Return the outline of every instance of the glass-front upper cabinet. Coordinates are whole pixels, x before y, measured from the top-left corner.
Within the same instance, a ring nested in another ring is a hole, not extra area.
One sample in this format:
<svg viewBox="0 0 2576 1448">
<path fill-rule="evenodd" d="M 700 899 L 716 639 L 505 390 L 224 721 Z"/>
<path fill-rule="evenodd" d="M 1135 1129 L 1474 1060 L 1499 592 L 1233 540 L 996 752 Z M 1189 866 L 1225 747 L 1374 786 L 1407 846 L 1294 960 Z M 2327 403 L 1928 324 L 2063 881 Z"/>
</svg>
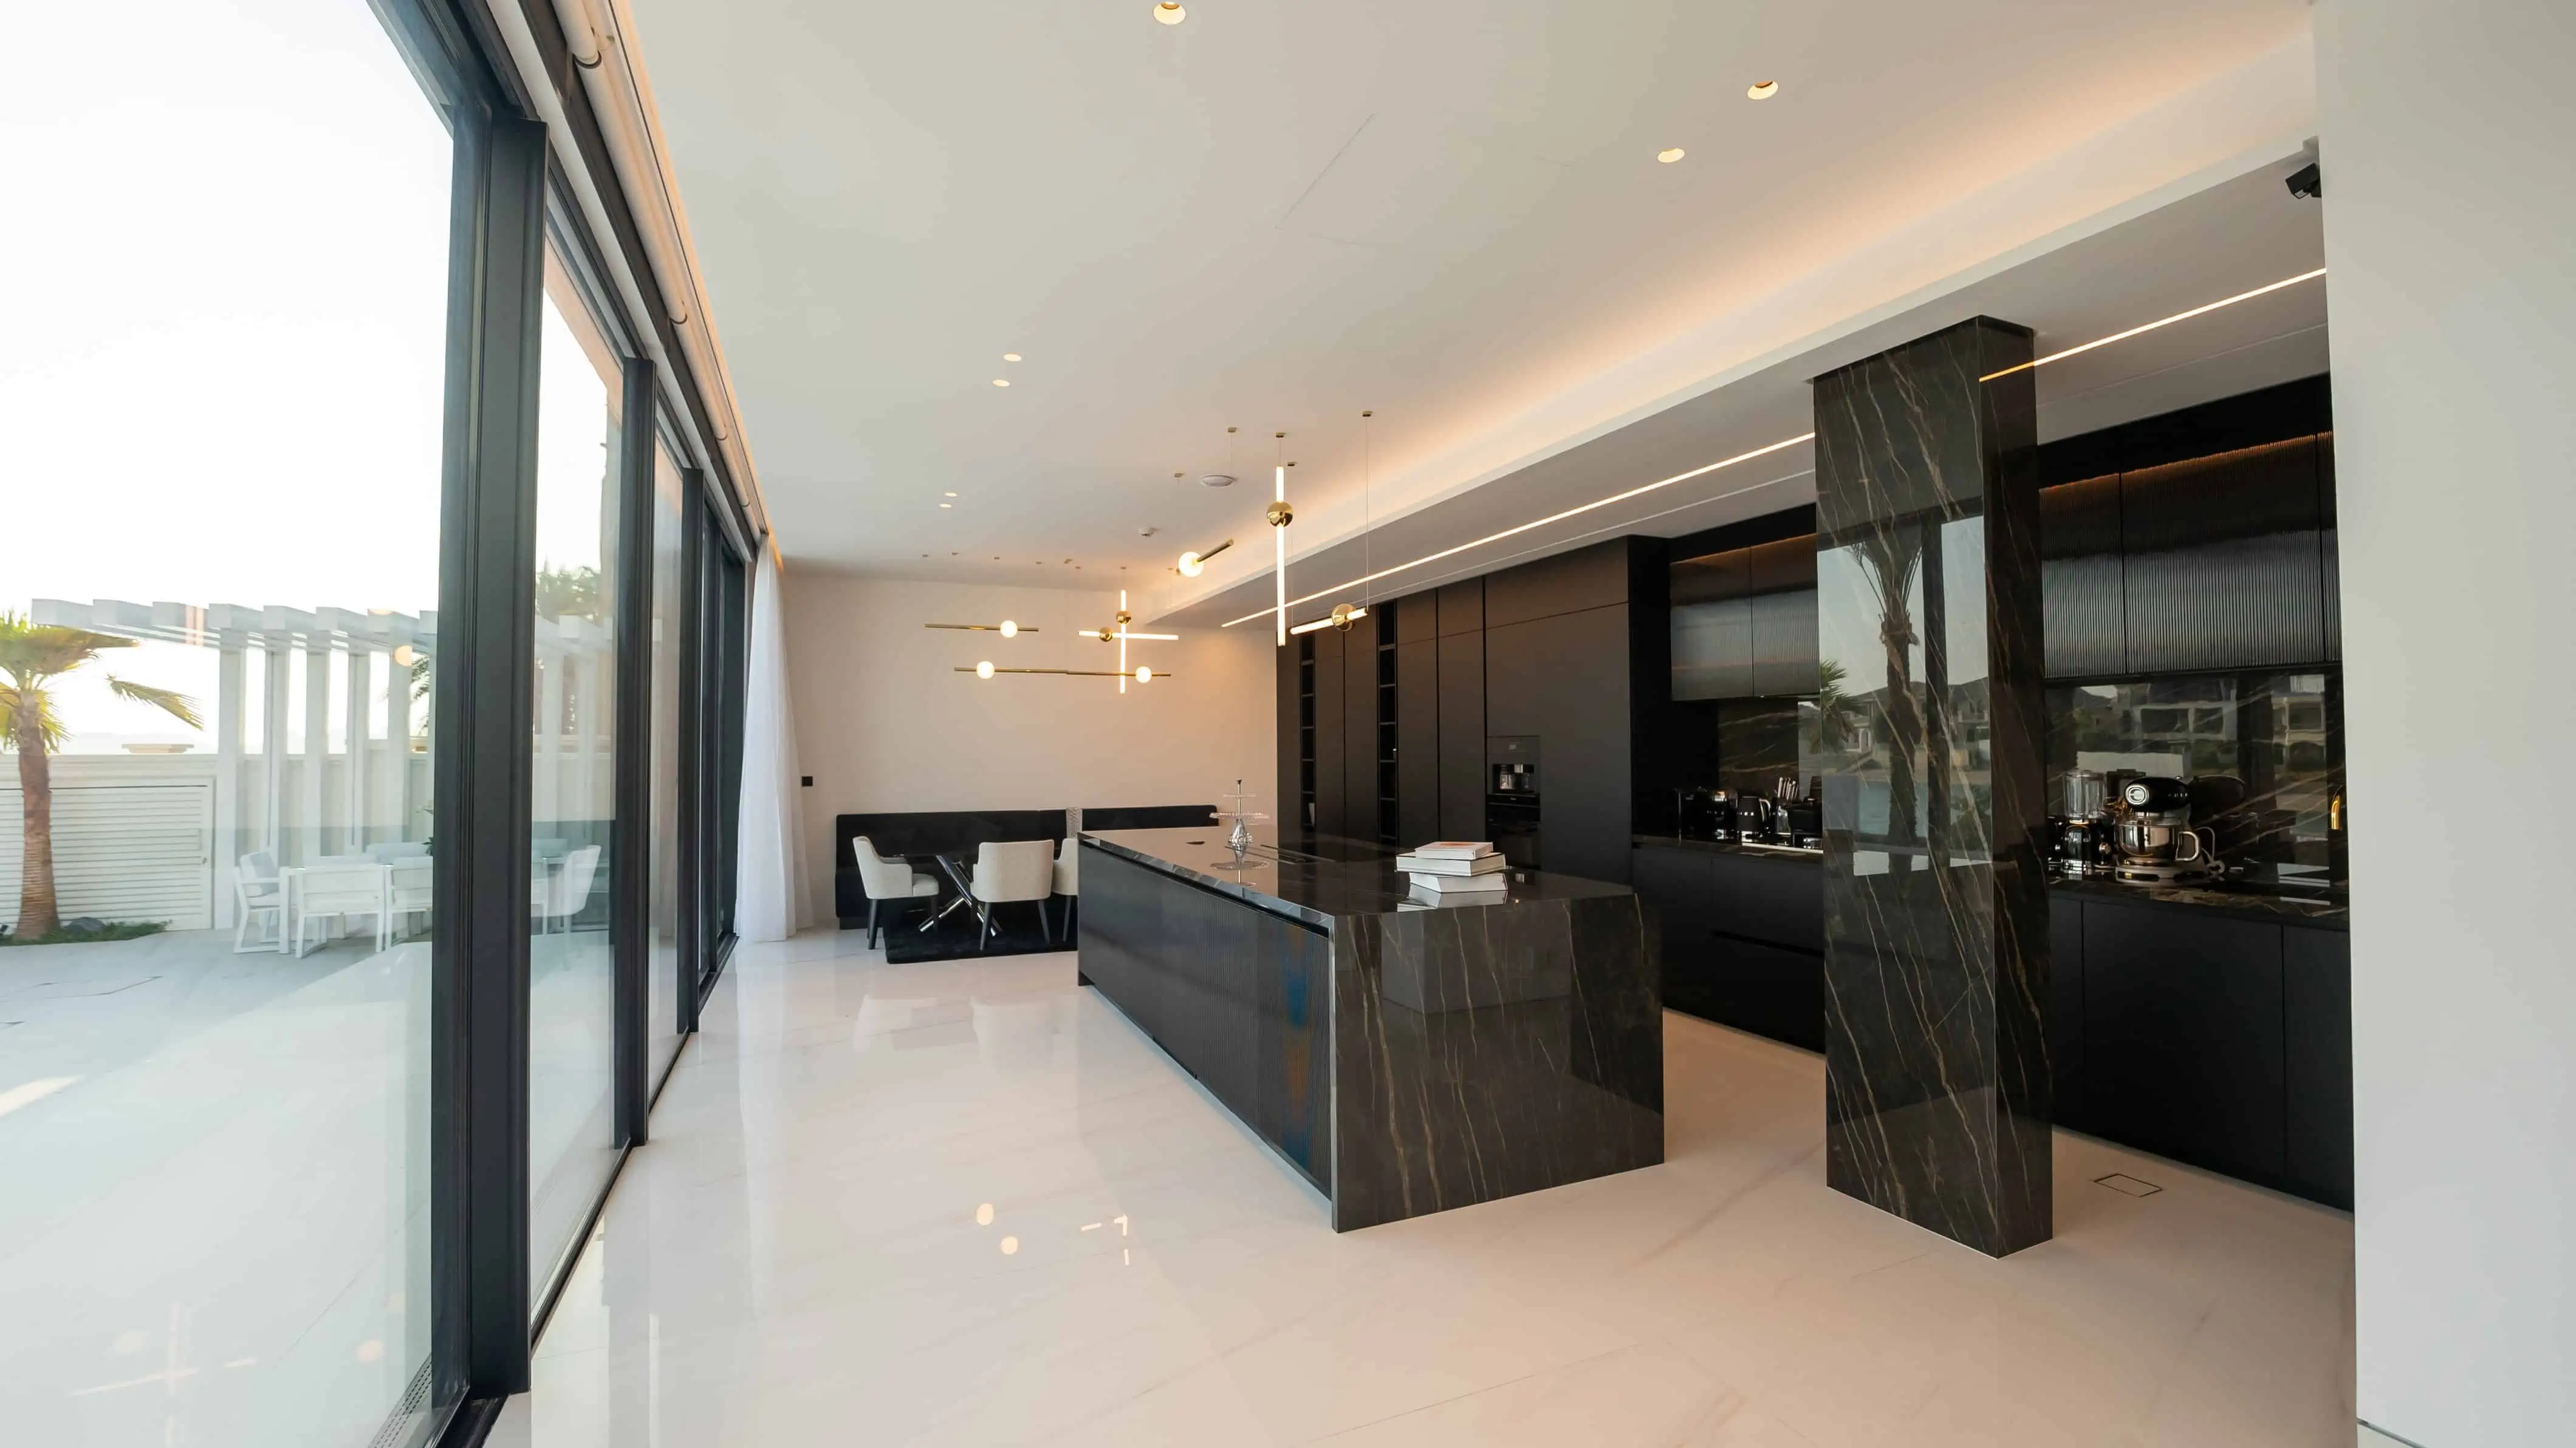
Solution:
<svg viewBox="0 0 2576 1448">
<path fill-rule="evenodd" d="M 31 3 L 0 8 L 0 264 L 15 281 L 0 366 L 0 499 L 0 1017 L 0 1438 L 14 1444 L 406 1445 L 431 1431 L 453 1388 L 432 1359 L 430 1278 L 431 884 L 442 867 L 429 726 L 440 675 L 442 437 L 453 156 L 449 81 L 418 71 L 366 0 L 143 0 L 114 7 Z"/>
</svg>

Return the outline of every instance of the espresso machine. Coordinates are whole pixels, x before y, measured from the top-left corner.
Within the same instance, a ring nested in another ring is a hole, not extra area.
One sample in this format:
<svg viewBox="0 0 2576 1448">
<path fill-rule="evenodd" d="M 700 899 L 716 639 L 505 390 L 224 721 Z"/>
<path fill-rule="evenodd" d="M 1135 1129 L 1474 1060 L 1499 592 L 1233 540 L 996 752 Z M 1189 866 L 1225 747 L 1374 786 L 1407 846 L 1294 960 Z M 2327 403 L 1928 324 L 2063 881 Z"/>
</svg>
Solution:
<svg viewBox="0 0 2576 1448">
<path fill-rule="evenodd" d="M 2180 779 L 2140 775 L 2122 778 L 2108 814 L 2113 862 L 2112 878 L 2128 884 L 2169 884 L 2205 880 L 2223 872 L 2216 855 L 2214 831 L 2192 826 L 2192 793 L 2189 784 Z"/>
</svg>

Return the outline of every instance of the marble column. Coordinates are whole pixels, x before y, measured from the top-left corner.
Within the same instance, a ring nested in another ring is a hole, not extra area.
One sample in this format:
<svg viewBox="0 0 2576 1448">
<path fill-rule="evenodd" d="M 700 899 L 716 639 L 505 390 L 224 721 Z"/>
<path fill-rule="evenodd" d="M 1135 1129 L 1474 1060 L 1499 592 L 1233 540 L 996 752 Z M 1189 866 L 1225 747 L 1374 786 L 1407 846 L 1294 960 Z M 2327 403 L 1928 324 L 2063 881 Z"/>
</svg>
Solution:
<svg viewBox="0 0 2576 1448">
<path fill-rule="evenodd" d="M 1825 681 L 1811 742 L 1824 783 L 1829 1184 L 1989 1255 L 2003 1256 L 2051 1236 L 2051 1076 L 2044 1028 L 2049 979 L 2048 906 L 2042 867 L 2044 738 L 2032 334 L 2025 329 L 1979 317 L 1815 379 L 1820 643 Z"/>
</svg>

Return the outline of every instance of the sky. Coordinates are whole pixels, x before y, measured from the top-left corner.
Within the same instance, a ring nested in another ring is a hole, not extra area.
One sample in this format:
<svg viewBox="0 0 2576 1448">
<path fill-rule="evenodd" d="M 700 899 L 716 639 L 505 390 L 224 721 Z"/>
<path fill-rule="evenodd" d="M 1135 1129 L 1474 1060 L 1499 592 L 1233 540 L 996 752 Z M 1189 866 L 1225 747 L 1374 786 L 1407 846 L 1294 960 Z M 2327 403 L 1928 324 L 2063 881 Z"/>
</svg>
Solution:
<svg viewBox="0 0 2576 1448">
<path fill-rule="evenodd" d="M 16 6 L 0 68 L 0 194 L 11 198 L 12 224 L 0 228 L 0 269 L 19 280 L 0 364 L 0 432 L 13 442 L 0 466 L 0 609 L 23 612 L 36 597 L 421 612 L 435 609 L 451 146 L 446 129 L 363 0 L 136 0 L 136 4 Z M 541 408 L 541 549 L 555 563 L 596 563 L 607 389 L 558 314 L 548 314 Z M 127 736 L 211 741 L 76 674 L 57 698 L 89 748 Z M 113 671 L 213 701 L 214 651 L 152 644 L 113 656 Z"/>
</svg>

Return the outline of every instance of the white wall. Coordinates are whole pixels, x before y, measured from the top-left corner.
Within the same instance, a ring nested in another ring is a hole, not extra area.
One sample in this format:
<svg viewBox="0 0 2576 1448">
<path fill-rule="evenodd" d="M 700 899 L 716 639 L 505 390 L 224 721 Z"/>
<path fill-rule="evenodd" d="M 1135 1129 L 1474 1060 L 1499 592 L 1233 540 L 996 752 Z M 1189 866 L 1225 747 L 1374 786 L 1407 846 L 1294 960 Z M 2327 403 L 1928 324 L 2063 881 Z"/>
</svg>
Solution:
<svg viewBox="0 0 2576 1448">
<path fill-rule="evenodd" d="M 2576 135 L 2576 7 L 2567 0 L 2321 0 L 2316 25 L 2337 450 L 2353 836 L 2359 1414 L 2370 1423 L 2428 1448 L 2576 1443 L 2576 954 L 2568 930 L 2565 822 L 2576 815 L 2576 636 L 2570 624 L 2576 545 L 2576 203 L 2567 160 Z"/>
<path fill-rule="evenodd" d="M 1118 594 L 850 578 L 791 570 L 786 585 L 789 660 L 801 767 L 816 783 L 801 792 L 819 910 L 829 913 L 834 815 L 855 812 L 1154 805 L 1215 802 L 1240 776 L 1258 796 L 1252 807 L 1270 812 L 1276 776 L 1274 647 L 1270 634 L 1254 628 L 1185 630 L 1179 643 L 1131 643 L 1131 660 L 1173 675 L 1119 694 L 1115 679 L 1003 675 L 987 682 L 951 669 L 987 658 L 1002 666 L 1114 669 L 1117 647 L 1078 634 L 1113 622 Z M 995 635 L 928 630 L 925 623 L 997 623 L 1007 617 L 1040 631 L 1007 641 Z"/>
</svg>

